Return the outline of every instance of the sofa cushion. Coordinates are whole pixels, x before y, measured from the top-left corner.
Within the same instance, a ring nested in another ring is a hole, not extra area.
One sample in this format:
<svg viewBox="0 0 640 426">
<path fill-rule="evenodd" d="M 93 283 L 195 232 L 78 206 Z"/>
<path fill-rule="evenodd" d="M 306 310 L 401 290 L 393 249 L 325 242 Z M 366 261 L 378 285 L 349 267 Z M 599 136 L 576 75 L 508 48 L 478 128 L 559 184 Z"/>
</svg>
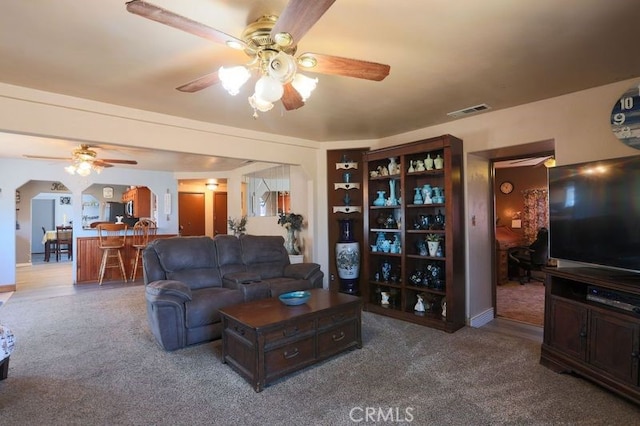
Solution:
<svg viewBox="0 0 640 426">
<path fill-rule="evenodd" d="M 282 277 L 284 273 L 284 267 L 289 264 L 289 260 L 288 255 L 284 246 L 284 238 L 281 236 L 266 236 L 248 235 L 246 234 L 239 237 L 242 248 L 243 259 L 248 271 L 258 273 L 263 280 L 278 277 Z"/>
<path fill-rule="evenodd" d="M 220 287 L 223 283 L 217 265 L 217 257 L 213 240 L 209 237 L 173 237 L 153 241 L 152 246 L 156 252 L 161 266 L 165 271 L 167 279 L 181 281 L 187 284 L 192 289 L 215 286 Z"/>
<path fill-rule="evenodd" d="M 190 329 L 207 325 L 221 321 L 219 310 L 220 308 L 244 302 L 244 296 L 242 291 L 218 287 L 211 287 L 194 290 L 192 300 L 185 303 L 185 326 Z"/>
<path fill-rule="evenodd" d="M 237 237 L 229 235 L 219 234 L 214 237 L 214 242 L 216 246 L 217 260 L 220 270 L 220 275 L 223 277 L 228 274 L 232 273 L 245 272 L 246 268 L 242 261 L 242 248 L 239 240 Z"/>
<path fill-rule="evenodd" d="M 167 272 L 166 275 L 168 280 L 172 280 L 181 281 L 189 286 L 192 290 L 210 287 L 221 287 L 222 283 L 219 277 L 219 272 L 217 268 L 196 268 L 194 269 L 184 270 L 173 272 Z"/>
</svg>

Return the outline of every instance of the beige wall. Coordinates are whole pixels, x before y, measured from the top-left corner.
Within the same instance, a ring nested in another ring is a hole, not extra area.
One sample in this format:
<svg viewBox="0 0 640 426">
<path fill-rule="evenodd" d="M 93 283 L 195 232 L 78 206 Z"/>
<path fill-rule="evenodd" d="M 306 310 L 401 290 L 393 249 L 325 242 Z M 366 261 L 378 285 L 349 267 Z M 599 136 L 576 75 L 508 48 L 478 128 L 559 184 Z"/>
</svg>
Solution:
<svg viewBox="0 0 640 426">
<path fill-rule="evenodd" d="M 465 155 L 465 202 L 467 250 L 467 280 L 468 316 L 472 322 L 480 323 L 491 315 L 492 260 L 486 256 L 492 252 L 492 219 L 493 197 L 488 159 L 496 149 L 548 140 L 554 140 L 558 165 L 637 154 L 637 151 L 622 144 L 613 135 L 609 126 L 609 114 L 614 103 L 627 88 L 640 82 L 640 77 L 613 84 L 503 110 L 489 112 L 435 126 L 377 140 L 320 143 L 228 128 L 42 92 L 0 84 L 0 131 L 37 134 L 116 144 L 175 150 L 178 145 L 185 151 L 214 155 L 300 165 L 308 179 L 301 185 L 307 187 L 309 216 L 312 221 L 310 232 L 313 239 L 314 260 L 326 266 L 328 260 L 326 199 L 326 149 L 391 146 L 448 133 L 463 139 Z M 240 202 L 231 198 L 233 192 L 239 193 L 239 183 L 229 181 L 230 215 L 237 216 L 233 210 Z"/>
</svg>

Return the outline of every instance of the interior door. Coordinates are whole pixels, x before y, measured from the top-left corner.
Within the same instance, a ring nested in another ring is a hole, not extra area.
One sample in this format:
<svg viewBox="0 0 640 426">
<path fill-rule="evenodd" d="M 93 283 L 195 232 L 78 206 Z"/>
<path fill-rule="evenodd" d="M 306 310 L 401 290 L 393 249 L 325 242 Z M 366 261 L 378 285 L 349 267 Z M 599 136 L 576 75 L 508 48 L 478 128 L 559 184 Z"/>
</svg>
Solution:
<svg viewBox="0 0 640 426">
<path fill-rule="evenodd" d="M 223 234 L 227 234 L 227 192 L 215 192 L 214 197 L 213 221 L 214 227 L 214 235 Z"/>
<path fill-rule="evenodd" d="M 180 192 L 178 198 L 179 231 L 181 236 L 199 236 L 206 235 L 205 226 L 205 193 L 194 193 Z"/>
<path fill-rule="evenodd" d="M 42 239 L 43 235 L 42 228 L 43 227 L 47 230 L 54 230 L 55 200 L 51 199 L 33 199 L 31 207 L 32 219 L 31 246 L 31 253 L 44 253 L 44 244 L 42 244 Z"/>
</svg>

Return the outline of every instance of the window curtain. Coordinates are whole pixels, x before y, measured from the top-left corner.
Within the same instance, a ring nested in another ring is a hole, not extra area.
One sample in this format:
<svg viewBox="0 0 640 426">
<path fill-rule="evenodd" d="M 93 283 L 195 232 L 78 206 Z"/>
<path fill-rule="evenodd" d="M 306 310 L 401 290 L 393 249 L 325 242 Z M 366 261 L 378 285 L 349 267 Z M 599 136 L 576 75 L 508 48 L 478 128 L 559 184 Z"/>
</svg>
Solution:
<svg viewBox="0 0 640 426">
<path fill-rule="evenodd" d="M 524 199 L 523 218 L 523 233 L 528 245 L 535 241 L 538 230 L 542 227 L 549 227 L 548 206 L 548 190 L 543 188 L 538 189 L 529 189 L 522 191 Z"/>
</svg>

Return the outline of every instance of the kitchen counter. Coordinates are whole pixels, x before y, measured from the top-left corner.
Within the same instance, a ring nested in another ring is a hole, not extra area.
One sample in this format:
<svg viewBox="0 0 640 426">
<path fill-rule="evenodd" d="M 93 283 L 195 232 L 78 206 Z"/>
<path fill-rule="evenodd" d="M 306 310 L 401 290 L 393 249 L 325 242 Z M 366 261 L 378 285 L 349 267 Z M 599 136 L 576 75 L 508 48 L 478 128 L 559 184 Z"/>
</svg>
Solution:
<svg viewBox="0 0 640 426">
<path fill-rule="evenodd" d="M 96 236 L 85 236 L 76 238 L 76 250 L 74 254 L 76 261 L 76 284 L 97 283 L 99 278 L 99 273 L 103 251 L 98 247 L 99 240 L 96 231 Z M 133 238 L 127 237 L 122 254 L 125 266 L 127 277 L 130 276 L 134 265 L 136 249 L 132 247 Z M 122 277 L 120 271 L 116 268 L 107 268 L 103 281 L 121 281 Z M 150 241 L 155 239 L 172 237 L 177 236 L 174 234 L 164 234 L 150 237 Z M 127 235 L 131 234 L 128 230 Z"/>
</svg>

